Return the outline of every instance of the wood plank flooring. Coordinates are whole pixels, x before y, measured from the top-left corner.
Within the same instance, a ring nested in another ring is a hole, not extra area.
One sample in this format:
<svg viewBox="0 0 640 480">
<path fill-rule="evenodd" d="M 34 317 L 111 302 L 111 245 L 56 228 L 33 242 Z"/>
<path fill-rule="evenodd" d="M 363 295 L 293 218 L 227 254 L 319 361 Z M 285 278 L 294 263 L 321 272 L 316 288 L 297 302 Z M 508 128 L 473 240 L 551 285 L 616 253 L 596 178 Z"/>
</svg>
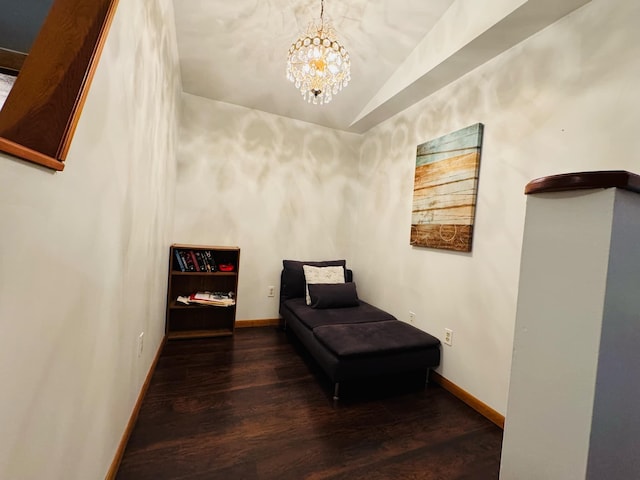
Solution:
<svg viewBox="0 0 640 480">
<path fill-rule="evenodd" d="M 341 385 L 341 399 L 336 406 L 332 400 L 333 386 L 290 334 L 271 327 L 238 329 L 234 337 L 166 342 L 118 472 L 117 480 L 174 479 L 232 480 L 241 479 L 350 479 L 477 479 L 498 479 L 502 432 L 499 428 L 434 383 L 422 389 L 413 378 L 397 378 Z"/>
</svg>

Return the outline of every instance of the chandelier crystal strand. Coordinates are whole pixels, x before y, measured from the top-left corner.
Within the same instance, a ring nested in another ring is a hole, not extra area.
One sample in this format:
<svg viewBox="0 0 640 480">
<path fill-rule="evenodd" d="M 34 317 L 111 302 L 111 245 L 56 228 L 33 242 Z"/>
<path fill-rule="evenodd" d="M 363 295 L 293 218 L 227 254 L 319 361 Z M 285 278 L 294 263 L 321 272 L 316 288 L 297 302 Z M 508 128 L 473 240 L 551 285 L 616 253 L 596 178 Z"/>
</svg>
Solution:
<svg viewBox="0 0 640 480">
<path fill-rule="evenodd" d="M 304 99 L 310 103 L 323 105 L 330 102 L 334 96 L 347 86 L 351 78 L 350 71 L 350 58 L 348 52 L 337 40 L 333 27 L 324 21 L 324 0 L 321 0 L 321 11 L 319 23 L 311 21 L 306 32 L 289 49 L 287 65 L 287 77 L 300 91 Z"/>
</svg>

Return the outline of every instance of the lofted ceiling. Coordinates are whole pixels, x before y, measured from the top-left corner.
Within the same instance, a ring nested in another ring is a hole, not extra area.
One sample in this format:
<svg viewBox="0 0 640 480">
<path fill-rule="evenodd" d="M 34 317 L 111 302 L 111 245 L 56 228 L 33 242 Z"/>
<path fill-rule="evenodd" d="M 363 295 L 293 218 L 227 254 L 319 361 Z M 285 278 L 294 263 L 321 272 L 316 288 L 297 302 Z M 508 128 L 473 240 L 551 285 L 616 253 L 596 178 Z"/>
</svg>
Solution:
<svg viewBox="0 0 640 480">
<path fill-rule="evenodd" d="M 325 19 L 330 18 L 340 41 L 350 53 L 352 82 L 327 105 L 308 105 L 285 75 L 286 57 L 289 47 L 306 29 L 309 22 L 320 15 L 320 0 L 174 0 L 183 91 L 200 96 L 341 129 L 347 129 L 350 122 L 364 107 L 448 8 L 454 0 L 325 0 Z"/>
<path fill-rule="evenodd" d="M 297 89 L 285 78 L 286 58 L 289 47 L 305 30 L 310 21 L 319 17 L 322 0 L 173 0 L 183 90 L 188 93 L 346 131 L 361 133 L 422 99 L 591 0 L 325 0 L 324 14 L 334 25 L 338 39 L 348 49 L 351 59 L 351 83 L 327 105 L 311 105 L 305 102 Z M 28 49 L 53 0 L 0 0 L 0 43 L 0 47 L 23 51 Z"/>
<path fill-rule="evenodd" d="M 285 76 L 286 55 L 290 46 L 306 28 L 310 20 L 319 17 L 321 0 L 174 0 L 177 36 L 183 91 L 195 95 L 343 130 L 361 133 L 461 76 L 584 4 L 590 0 L 415 0 L 325 0 L 324 12 L 334 25 L 338 39 L 347 49 L 351 57 L 352 82 L 327 105 L 309 105 Z"/>
</svg>

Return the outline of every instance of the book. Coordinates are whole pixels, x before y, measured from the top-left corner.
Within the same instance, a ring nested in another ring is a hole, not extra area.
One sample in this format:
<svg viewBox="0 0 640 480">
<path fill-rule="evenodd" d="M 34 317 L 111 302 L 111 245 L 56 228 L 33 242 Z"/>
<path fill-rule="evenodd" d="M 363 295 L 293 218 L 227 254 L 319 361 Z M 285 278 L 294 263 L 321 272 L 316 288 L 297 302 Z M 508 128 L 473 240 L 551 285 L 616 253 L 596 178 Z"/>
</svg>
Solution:
<svg viewBox="0 0 640 480">
<path fill-rule="evenodd" d="M 211 271 L 207 269 L 203 252 L 198 250 L 194 252 L 195 254 L 200 271 L 204 272 Z"/>
<path fill-rule="evenodd" d="M 192 259 L 192 262 L 194 266 L 195 270 L 195 271 L 199 272 L 200 270 L 196 256 L 193 250 L 190 250 L 188 253 Z"/>
<path fill-rule="evenodd" d="M 207 292 L 199 291 L 195 293 L 190 295 L 188 299 L 190 303 L 195 303 L 203 305 L 220 306 L 226 307 L 235 305 L 235 301 L 234 296 L 232 292 L 227 293 L 219 292 Z"/>
<path fill-rule="evenodd" d="M 208 250 L 203 253 L 205 253 L 205 257 L 208 264 L 211 272 L 216 272 L 218 269 L 212 253 L 210 250 Z"/>
<path fill-rule="evenodd" d="M 185 296 L 178 296 L 176 302 L 177 303 L 188 305 L 190 304 L 189 298 Z"/>
<path fill-rule="evenodd" d="M 176 259 L 176 261 L 181 272 L 185 272 L 186 271 L 186 267 L 182 259 L 178 250 L 175 250 L 174 252 Z"/>
<path fill-rule="evenodd" d="M 187 271 L 191 272 L 195 271 L 195 267 L 194 267 L 192 258 L 191 257 L 187 251 L 181 250 L 179 252 L 185 266 L 186 270 Z"/>
<path fill-rule="evenodd" d="M 206 251 L 202 251 L 201 254 L 202 259 L 205 266 L 205 268 L 207 272 L 211 272 L 211 266 L 209 262 L 206 254 L 207 252 Z"/>
</svg>

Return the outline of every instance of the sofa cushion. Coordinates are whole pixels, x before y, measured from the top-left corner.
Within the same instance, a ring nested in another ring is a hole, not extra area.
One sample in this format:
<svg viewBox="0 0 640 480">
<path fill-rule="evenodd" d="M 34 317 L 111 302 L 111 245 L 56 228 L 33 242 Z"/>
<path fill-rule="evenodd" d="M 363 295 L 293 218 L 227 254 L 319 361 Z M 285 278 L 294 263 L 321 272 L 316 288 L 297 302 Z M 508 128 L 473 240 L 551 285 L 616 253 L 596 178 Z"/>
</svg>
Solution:
<svg viewBox="0 0 640 480">
<path fill-rule="evenodd" d="M 310 329 L 323 325 L 349 324 L 354 323 L 373 322 L 395 320 L 395 317 L 388 313 L 363 301 L 359 300 L 359 306 L 355 307 L 320 309 L 315 309 L 306 305 L 304 298 L 294 298 L 286 301 L 282 304 L 282 308 L 287 310 L 301 322 L 306 327 Z"/>
<path fill-rule="evenodd" d="M 316 309 L 339 308 L 354 307 L 359 305 L 356 287 L 355 283 L 351 282 L 337 284 L 309 284 L 308 286 L 311 302 L 310 307 Z"/>
<path fill-rule="evenodd" d="M 305 277 L 306 286 L 305 287 L 306 301 L 307 305 L 311 305 L 311 299 L 309 293 L 309 284 L 345 284 L 345 276 L 344 267 L 338 266 L 332 266 L 320 267 L 308 265 L 303 265 L 303 269 Z"/>
<path fill-rule="evenodd" d="M 281 275 L 281 283 L 280 298 L 281 302 L 292 298 L 305 297 L 305 290 L 306 286 L 303 265 L 320 266 L 339 266 L 346 267 L 346 260 L 314 261 L 283 260 L 283 269 Z"/>
<path fill-rule="evenodd" d="M 381 355 L 417 349 L 437 348 L 441 343 L 438 339 L 409 324 L 396 320 L 379 322 L 352 324 L 326 325 L 314 328 L 313 333 L 320 343 L 340 358 L 370 355 Z"/>
</svg>

